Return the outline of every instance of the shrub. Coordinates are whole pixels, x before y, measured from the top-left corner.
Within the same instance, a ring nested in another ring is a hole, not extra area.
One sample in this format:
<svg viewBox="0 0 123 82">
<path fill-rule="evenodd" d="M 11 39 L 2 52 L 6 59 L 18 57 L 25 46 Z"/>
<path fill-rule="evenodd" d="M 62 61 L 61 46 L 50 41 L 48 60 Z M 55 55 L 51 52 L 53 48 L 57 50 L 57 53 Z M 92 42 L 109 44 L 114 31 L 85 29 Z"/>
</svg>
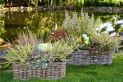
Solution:
<svg viewBox="0 0 123 82">
<path fill-rule="evenodd" d="M 85 13 L 81 12 L 81 16 L 79 17 L 78 18 L 77 13 L 74 12 L 72 15 L 72 17 L 66 12 L 64 21 L 63 22 L 62 27 L 68 30 L 69 32 L 69 34 L 71 34 L 75 36 L 79 36 L 77 37 L 81 36 L 81 34 L 85 33 L 90 34 L 94 34 L 92 33 L 96 30 L 94 29 L 97 28 L 100 24 L 101 23 L 100 19 L 95 20 L 94 17 L 94 15 L 91 16 L 91 17 L 87 14 L 89 13 Z"/>
<path fill-rule="evenodd" d="M 17 41 L 18 44 L 21 45 L 27 45 L 25 44 L 35 45 L 41 42 L 42 41 L 38 38 L 36 38 L 38 37 L 29 30 L 26 31 L 28 32 L 23 32 L 19 34 Z"/>
<path fill-rule="evenodd" d="M 0 25 L 0 36 L 6 32 L 3 26 L 2 28 Z"/>
<path fill-rule="evenodd" d="M 24 45 L 15 45 L 14 48 L 11 48 L 6 55 L 6 57 L 5 57 L 9 63 L 13 63 L 17 62 L 25 64 L 27 61 L 30 55 L 32 54 L 33 50 L 33 46 L 28 44 Z"/>
<path fill-rule="evenodd" d="M 68 35 L 68 34 L 64 29 L 60 29 L 58 30 L 54 30 L 52 31 L 50 36 L 51 42 L 53 42 L 67 37 Z"/>
<path fill-rule="evenodd" d="M 92 38 L 91 45 L 90 43 L 88 47 L 90 51 L 91 52 L 92 52 L 96 53 L 101 54 L 105 52 L 106 52 L 110 51 L 109 52 L 117 48 L 118 48 L 119 44 L 119 40 L 118 37 L 112 37 L 107 34 L 103 33 L 98 33 L 97 34 L 96 29 L 101 23 L 100 19 L 95 20 L 93 14 L 91 17 L 86 13 L 81 12 L 81 16 L 79 18 L 75 12 L 74 14 L 73 12 L 72 17 L 67 13 L 66 14 L 65 19 L 62 26 L 64 28 L 67 30 L 68 30 L 69 35 L 74 37 L 78 37 L 79 38 L 82 34 L 86 34 L 90 36 Z M 82 44 L 84 43 L 80 44 L 80 45 L 84 45 Z M 74 42 L 76 42 L 75 40 Z"/>
<path fill-rule="evenodd" d="M 69 56 L 70 53 L 74 51 L 73 46 L 74 45 L 68 45 L 70 44 L 66 42 L 61 40 L 62 41 L 58 41 L 54 43 L 53 42 L 52 49 L 51 48 L 50 53 L 53 59 L 53 61 L 65 61 L 67 56 Z"/>
<path fill-rule="evenodd" d="M 37 50 L 36 46 L 34 46 L 29 44 L 21 45 L 17 45 L 13 47 L 15 48 L 11 48 L 8 52 L 5 58 L 8 60 L 8 63 L 19 63 L 28 65 L 34 68 L 36 67 L 34 66 L 39 66 L 43 63 L 47 64 L 45 63 L 50 62 L 56 62 L 65 61 L 67 56 L 72 52 L 73 52 L 74 48 L 73 50 L 73 45 L 69 45 L 69 43 L 67 43 L 67 42 L 63 40 L 58 40 L 60 41 L 57 41 L 51 44 L 52 43 L 45 43 L 40 44 L 40 50 Z M 42 50 L 44 49 L 42 48 L 47 48 L 47 52 L 46 49 L 45 50 L 45 51 Z"/>
<path fill-rule="evenodd" d="M 64 23 L 63 21 L 62 27 L 66 29 L 67 30 L 69 35 L 72 36 L 80 38 L 82 42 L 81 36 L 83 35 L 81 34 L 86 34 L 90 36 L 95 34 L 93 33 L 95 32 L 97 27 L 99 26 L 101 22 L 100 19 L 95 20 L 94 17 L 94 15 L 91 16 L 91 17 L 87 14 L 89 13 L 85 13 L 81 12 L 81 16 L 77 16 L 77 13 L 74 12 L 72 15 L 72 17 L 67 13 L 66 12 Z M 80 43 L 80 47 L 82 45 L 86 45 L 82 43 L 81 45 Z M 76 39 L 74 42 L 75 42 L 78 40 Z M 78 45 L 77 42 L 76 44 Z"/>
<path fill-rule="evenodd" d="M 119 44 L 120 42 L 118 37 L 112 37 L 105 33 L 102 33 L 98 34 L 100 33 L 96 33 L 92 36 L 92 40 L 93 44 L 90 49 L 90 51 L 98 54 L 102 54 L 106 52 L 110 52 L 114 51 L 114 50 L 119 48 Z"/>
</svg>

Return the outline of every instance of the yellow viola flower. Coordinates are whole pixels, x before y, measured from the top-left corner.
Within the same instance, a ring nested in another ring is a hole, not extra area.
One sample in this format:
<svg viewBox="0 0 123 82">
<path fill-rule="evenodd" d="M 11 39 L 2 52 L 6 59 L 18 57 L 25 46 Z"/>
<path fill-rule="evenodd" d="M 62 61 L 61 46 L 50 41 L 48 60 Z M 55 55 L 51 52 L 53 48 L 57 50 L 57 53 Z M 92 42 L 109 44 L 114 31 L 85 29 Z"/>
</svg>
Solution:
<svg viewBox="0 0 123 82">
<path fill-rule="evenodd" d="M 85 40 L 85 44 L 89 45 L 87 44 L 89 44 L 89 40 Z"/>
<path fill-rule="evenodd" d="M 89 37 L 86 37 L 85 40 L 85 44 L 87 44 L 88 46 L 89 42 Z"/>
</svg>

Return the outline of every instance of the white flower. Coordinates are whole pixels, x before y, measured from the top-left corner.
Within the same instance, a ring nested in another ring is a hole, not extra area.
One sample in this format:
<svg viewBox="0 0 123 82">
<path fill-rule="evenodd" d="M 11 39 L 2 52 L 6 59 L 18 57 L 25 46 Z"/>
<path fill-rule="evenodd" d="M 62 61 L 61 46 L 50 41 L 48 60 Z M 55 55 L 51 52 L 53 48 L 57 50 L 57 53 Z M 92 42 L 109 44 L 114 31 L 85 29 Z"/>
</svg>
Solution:
<svg viewBox="0 0 123 82">
<path fill-rule="evenodd" d="M 85 38 L 87 37 L 87 34 L 82 34 L 82 37 Z"/>
<path fill-rule="evenodd" d="M 115 23 L 118 24 L 123 24 L 123 18 L 122 20 L 119 20 Z"/>
</svg>

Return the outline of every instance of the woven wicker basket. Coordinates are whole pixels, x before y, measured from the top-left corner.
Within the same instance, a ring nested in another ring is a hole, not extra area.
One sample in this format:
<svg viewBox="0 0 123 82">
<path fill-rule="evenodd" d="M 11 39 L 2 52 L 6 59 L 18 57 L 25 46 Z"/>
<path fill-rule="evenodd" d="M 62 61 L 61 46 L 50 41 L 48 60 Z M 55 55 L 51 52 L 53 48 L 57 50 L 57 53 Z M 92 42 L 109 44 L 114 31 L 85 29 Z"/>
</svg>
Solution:
<svg viewBox="0 0 123 82">
<path fill-rule="evenodd" d="M 48 68 L 46 69 L 37 68 L 35 69 L 30 69 L 27 65 L 21 64 L 13 64 L 13 77 L 14 79 L 23 80 L 28 80 L 33 78 L 46 79 L 59 79 L 65 77 L 66 63 L 64 62 L 56 62 L 52 63 L 49 63 Z"/>
<path fill-rule="evenodd" d="M 99 55 L 94 55 L 90 54 L 88 50 L 78 50 L 80 51 L 76 51 L 72 53 L 70 58 L 67 62 L 68 64 L 79 65 L 84 65 L 97 64 L 103 65 L 106 64 L 111 64 L 112 62 L 112 53 L 105 53 L 101 55 L 97 54 Z"/>
</svg>

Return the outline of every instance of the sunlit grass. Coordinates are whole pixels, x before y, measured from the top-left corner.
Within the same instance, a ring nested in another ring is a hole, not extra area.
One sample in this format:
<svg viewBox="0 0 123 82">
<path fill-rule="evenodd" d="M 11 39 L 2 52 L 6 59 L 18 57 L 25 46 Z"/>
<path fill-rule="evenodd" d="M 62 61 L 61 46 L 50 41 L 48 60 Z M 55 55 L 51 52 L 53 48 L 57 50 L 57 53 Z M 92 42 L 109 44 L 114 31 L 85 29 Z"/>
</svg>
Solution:
<svg viewBox="0 0 123 82">
<path fill-rule="evenodd" d="M 104 2 L 116 4 L 120 4 L 120 2 L 123 2 L 123 0 L 104 0 L 101 2 Z"/>
<path fill-rule="evenodd" d="M 58 80 L 39 80 L 35 79 L 27 81 L 23 81 L 15 80 L 12 79 L 12 73 L 10 73 L 0 72 L 0 82 L 123 82 L 123 56 L 116 54 L 116 55 L 112 57 L 114 57 L 113 62 L 113 64 L 111 65 L 106 65 L 102 66 L 98 65 L 84 66 L 70 66 L 72 65 L 67 66 L 66 77 L 62 79 Z"/>
</svg>

